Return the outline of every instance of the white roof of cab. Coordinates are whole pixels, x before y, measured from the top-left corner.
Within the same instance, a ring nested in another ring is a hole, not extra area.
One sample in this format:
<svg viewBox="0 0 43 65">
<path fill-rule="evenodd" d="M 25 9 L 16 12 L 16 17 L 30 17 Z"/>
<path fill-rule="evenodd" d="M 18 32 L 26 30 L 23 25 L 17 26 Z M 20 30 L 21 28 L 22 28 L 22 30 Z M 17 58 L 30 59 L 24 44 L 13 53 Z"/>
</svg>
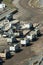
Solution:
<svg viewBox="0 0 43 65">
<path fill-rule="evenodd" d="M 5 8 L 5 4 L 3 2 L 1 5 L 0 3 L 0 8 L 4 8 L 3 7 Z"/>
</svg>

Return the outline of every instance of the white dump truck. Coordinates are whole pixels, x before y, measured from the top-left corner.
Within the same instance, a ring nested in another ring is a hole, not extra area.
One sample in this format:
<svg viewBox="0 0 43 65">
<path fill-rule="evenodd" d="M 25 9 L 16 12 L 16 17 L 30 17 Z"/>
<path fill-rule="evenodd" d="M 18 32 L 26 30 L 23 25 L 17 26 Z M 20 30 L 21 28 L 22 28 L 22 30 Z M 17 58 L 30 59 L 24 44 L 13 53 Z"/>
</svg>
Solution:
<svg viewBox="0 0 43 65">
<path fill-rule="evenodd" d="M 33 24 L 31 23 L 26 24 L 22 25 L 22 29 L 29 29 L 33 28 Z"/>
<path fill-rule="evenodd" d="M 14 37 L 10 37 L 12 38 L 7 38 L 7 43 L 12 43 L 17 42 L 17 39 Z"/>
<path fill-rule="evenodd" d="M 0 57 L 3 59 L 6 59 L 11 58 L 11 55 L 9 51 L 4 51 L 6 52 L 0 53 Z"/>
<path fill-rule="evenodd" d="M 22 46 L 26 46 L 30 45 L 30 40 L 28 39 L 22 39 L 20 42 L 20 43 Z"/>
<path fill-rule="evenodd" d="M 17 37 L 21 36 L 20 35 L 19 32 L 14 32 L 14 36 Z"/>
<path fill-rule="evenodd" d="M 10 46 L 9 49 L 11 52 L 18 52 L 20 49 L 20 44 L 18 43 L 15 44 Z"/>
<path fill-rule="evenodd" d="M 4 10 L 6 5 L 4 3 L 0 3 L 0 11 L 3 11 Z"/>
<path fill-rule="evenodd" d="M 35 35 L 38 36 L 42 33 L 40 32 L 39 28 L 36 27 L 34 30 L 35 31 Z"/>
<path fill-rule="evenodd" d="M 35 31 L 31 31 L 30 34 L 29 34 L 25 37 L 31 41 L 33 41 L 37 39 L 37 37 L 34 32 Z"/>
</svg>

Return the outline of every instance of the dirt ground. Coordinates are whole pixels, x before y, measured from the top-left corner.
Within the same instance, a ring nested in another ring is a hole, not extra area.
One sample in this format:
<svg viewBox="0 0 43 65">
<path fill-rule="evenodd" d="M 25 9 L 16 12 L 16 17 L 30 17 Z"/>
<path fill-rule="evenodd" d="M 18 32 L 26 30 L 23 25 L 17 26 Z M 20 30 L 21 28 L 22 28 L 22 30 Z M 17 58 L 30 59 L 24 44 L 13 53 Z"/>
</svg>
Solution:
<svg viewBox="0 0 43 65">
<path fill-rule="evenodd" d="M 25 65 L 26 62 L 27 62 L 28 59 L 33 56 L 36 55 L 40 53 L 43 51 L 43 26 L 42 27 L 40 27 L 41 33 L 42 33 L 42 36 L 41 37 L 38 37 L 38 40 L 34 42 L 31 42 L 31 45 L 27 47 L 22 47 L 23 50 L 21 52 L 14 54 L 14 56 L 11 59 L 8 60 L 5 60 L 5 63 L 3 63 L 3 65 Z M 43 23 L 43 15 L 41 15 L 37 12 L 37 15 L 36 12 L 33 11 L 33 9 L 30 9 L 30 7 L 28 8 L 27 4 L 25 4 L 26 3 L 26 1 L 28 1 L 28 0 L 25 0 L 25 3 L 24 0 L 23 1 L 21 0 L 22 1 L 22 6 L 24 6 L 25 5 L 25 7 L 24 8 L 22 7 L 17 3 L 18 0 L 14 0 L 14 2 L 13 3 L 16 2 L 15 4 L 18 8 L 19 9 L 19 12 L 17 14 L 14 15 L 14 18 L 16 18 L 16 19 L 25 20 L 27 21 L 28 20 L 28 21 L 32 21 L 34 23 L 34 22 L 40 22 L 41 21 L 41 23 Z M 24 9 L 24 8 L 26 8 Z M 41 17 L 41 18 L 40 18 Z"/>
<path fill-rule="evenodd" d="M 2 64 L 5 65 L 25 65 L 25 64 L 28 60 L 30 58 L 33 56 L 43 53 L 43 27 L 39 27 L 41 28 L 42 36 L 38 37 L 38 40 L 34 42 L 31 42 L 31 45 L 27 47 L 22 47 L 22 51 L 18 53 L 15 53 L 13 57 L 11 59 L 7 60 L 4 61 L 6 62 Z"/>
</svg>

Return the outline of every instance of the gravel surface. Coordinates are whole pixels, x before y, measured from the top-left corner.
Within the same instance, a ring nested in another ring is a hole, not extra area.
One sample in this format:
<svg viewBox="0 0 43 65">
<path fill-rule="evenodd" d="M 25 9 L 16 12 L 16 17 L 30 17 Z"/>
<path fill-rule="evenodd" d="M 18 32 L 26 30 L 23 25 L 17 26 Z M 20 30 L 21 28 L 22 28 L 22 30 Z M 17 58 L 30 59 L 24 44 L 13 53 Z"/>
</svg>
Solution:
<svg viewBox="0 0 43 65">
<path fill-rule="evenodd" d="M 30 18 L 31 13 L 29 12 L 27 11 L 29 10 L 27 10 L 21 6 L 20 7 L 19 1 L 21 0 L 14 0 L 13 2 L 14 6 L 15 4 L 18 9 L 18 13 L 16 13 L 13 17 L 20 20 L 29 20 Z"/>
</svg>

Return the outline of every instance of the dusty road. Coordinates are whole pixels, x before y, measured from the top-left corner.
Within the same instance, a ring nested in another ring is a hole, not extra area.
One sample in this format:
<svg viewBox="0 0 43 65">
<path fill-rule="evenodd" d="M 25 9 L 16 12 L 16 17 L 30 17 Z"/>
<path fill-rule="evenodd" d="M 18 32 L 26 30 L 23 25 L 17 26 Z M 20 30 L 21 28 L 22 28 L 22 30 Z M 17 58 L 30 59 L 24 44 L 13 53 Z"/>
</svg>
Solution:
<svg viewBox="0 0 43 65">
<path fill-rule="evenodd" d="M 17 12 L 14 16 L 14 18 L 21 20 L 29 20 L 30 18 L 31 13 L 29 12 L 27 11 L 29 10 L 27 10 L 20 5 L 19 1 L 22 1 L 20 0 L 14 0 L 13 2 L 14 6 L 15 4 L 18 9 L 18 14 Z"/>
<path fill-rule="evenodd" d="M 28 4 L 28 1 L 30 0 L 14 0 L 13 2 L 14 6 L 15 4 L 18 9 L 18 14 L 17 12 L 14 16 L 14 18 L 21 20 L 25 20 L 29 22 L 30 21 L 34 23 L 35 22 L 42 22 L 43 21 L 43 17 L 42 10 L 35 8 L 30 7 Z"/>
</svg>

